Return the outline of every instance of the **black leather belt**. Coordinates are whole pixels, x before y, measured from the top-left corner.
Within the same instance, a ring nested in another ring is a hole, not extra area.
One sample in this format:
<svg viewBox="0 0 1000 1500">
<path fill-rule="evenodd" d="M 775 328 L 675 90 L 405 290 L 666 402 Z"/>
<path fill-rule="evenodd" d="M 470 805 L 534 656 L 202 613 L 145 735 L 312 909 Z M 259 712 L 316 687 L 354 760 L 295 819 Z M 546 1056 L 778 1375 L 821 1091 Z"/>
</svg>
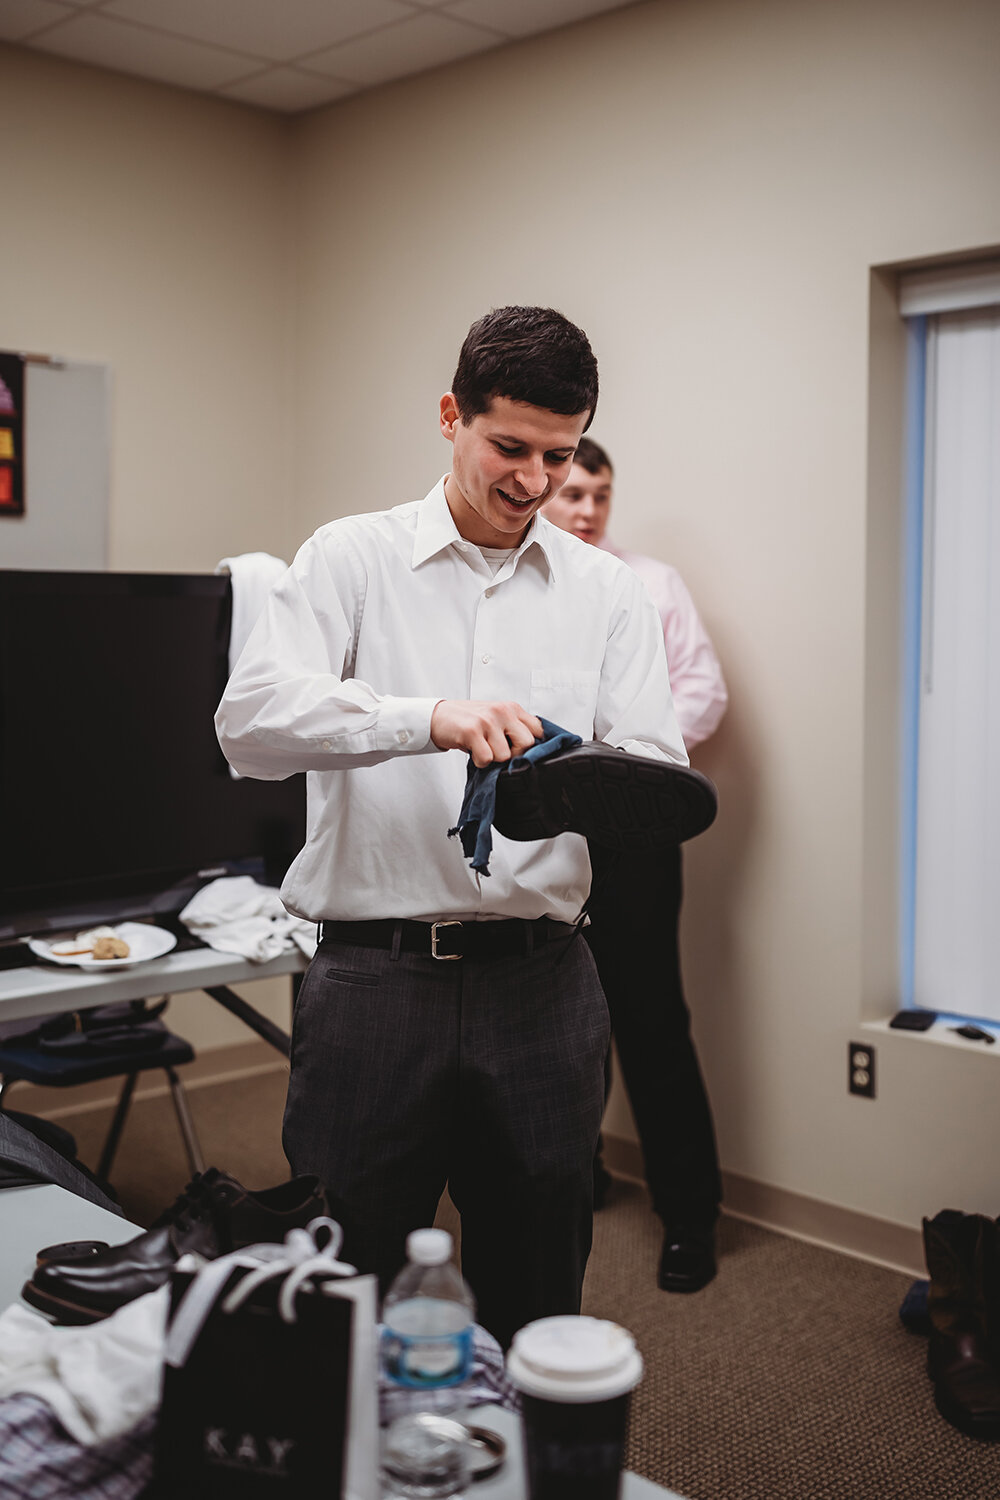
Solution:
<svg viewBox="0 0 1000 1500">
<path fill-rule="evenodd" d="M 398 940 L 398 951 L 417 952 L 437 960 L 486 959 L 519 955 L 528 957 L 537 948 L 558 939 L 570 939 L 574 928 L 544 917 L 536 920 L 459 921 L 445 920 L 429 923 L 408 920 L 386 919 L 363 921 L 328 921 L 321 924 L 320 947 L 334 943 L 395 949 Z"/>
</svg>

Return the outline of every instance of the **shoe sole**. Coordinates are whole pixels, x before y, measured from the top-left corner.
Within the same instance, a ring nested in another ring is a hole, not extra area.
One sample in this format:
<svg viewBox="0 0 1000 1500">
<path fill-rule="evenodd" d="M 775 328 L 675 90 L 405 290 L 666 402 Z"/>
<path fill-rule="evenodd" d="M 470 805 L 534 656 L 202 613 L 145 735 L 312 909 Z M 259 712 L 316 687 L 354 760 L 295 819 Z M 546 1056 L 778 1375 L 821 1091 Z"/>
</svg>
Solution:
<svg viewBox="0 0 1000 1500">
<path fill-rule="evenodd" d="M 1000 1437 L 1000 1416 L 977 1421 L 965 1408 L 949 1400 L 935 1388 L 934 1401 L 939 1414 L 953 1427 L 971 1437 L 984 1441 L 997 1441 Z"/>
<path fill-rule="evenodd" d="M 715 819 L 718 800 L 712 783 L 697 771 L 613 751 L 606 756 L 568 757 L 515 767 L 498 778 L 494 824 L 500 834 L 517 842 L 551 838 L 569 830 L 580 834 L 598 846 L 622 852 L 653 850 L 677 845 L 705 831 Z"/>
<path fill-rule="evenodd" d="M 673 1294 L 689 1294 L 698 1292 L 711 1283 L 717 1275 L 717 1269 L 713 1269 L 710 1273 L 700 1277 L 674 1282 L 658 1278 L 657 1284 L 660 1290 Z"/>
<path fill-rule="evenodd" d="M 30 1280 L 22 1288 L 21 1295 L 24 1301 L 55 1320 L 60 1324 L 76 1326 L 92 1324 L 107 1318 L 118 1309 L 112 1308 L 97 1310 L 57 1298 L 38 1289 Z"/>
</svg>

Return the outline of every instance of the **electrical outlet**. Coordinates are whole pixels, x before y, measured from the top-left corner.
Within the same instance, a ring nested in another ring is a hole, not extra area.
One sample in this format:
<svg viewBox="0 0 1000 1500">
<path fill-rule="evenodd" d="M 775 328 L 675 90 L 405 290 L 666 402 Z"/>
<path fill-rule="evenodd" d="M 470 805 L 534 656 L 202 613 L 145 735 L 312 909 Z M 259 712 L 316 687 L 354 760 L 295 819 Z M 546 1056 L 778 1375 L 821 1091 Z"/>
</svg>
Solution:
<svg viewBox="0 0 1000 1500">
<path fill-rule="evenodd" d="M 876 1098 L 876 1056 L 874 1046 L 868 1043 L 848 1042 L 848 1085 L 850 1093 L 872 1099 Z"/>
</svg>

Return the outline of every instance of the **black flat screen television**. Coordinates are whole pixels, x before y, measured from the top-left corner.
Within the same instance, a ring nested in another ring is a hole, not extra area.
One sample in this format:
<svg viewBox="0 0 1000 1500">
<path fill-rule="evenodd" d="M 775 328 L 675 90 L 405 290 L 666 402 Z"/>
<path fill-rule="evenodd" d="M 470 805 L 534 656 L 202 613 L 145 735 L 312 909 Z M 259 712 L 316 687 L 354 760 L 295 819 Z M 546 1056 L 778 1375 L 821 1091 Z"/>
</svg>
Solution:
<svg viewBox="0 0 1000 1500">
<path fill-rule="evenodd" d="M 0 575 L 0 941 L 99 920 L 176 913 L 210 874 L 249 869 L 276 884 L 304 841 L 305 789 L 302 774 L 274 783 L 233 778 L 216 740 L 212 719 L 226 682 L 231 598 L 229 578 L 206 575 L 84 573 L 1 570 Z"/>
</svg>

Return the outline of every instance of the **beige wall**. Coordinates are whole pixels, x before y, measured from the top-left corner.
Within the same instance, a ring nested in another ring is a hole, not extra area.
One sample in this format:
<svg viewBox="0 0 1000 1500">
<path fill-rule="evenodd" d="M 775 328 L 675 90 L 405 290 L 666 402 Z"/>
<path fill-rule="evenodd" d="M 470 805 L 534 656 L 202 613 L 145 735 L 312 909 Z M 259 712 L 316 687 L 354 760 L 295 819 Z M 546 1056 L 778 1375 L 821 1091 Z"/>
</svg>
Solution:
<svg viewBox="0 0 1000 1500">
<path fill-rule="evenodd" d="M 719 783 L 723 810 L 717 827 L 689 850 L 685 945 L 688 983 L 727 1169 L 782 1189 L 911 1226 L 944 1205 L 996 1213 L 993 1149 L 1000 1127 L 1000 1074 L 993 1056 L 892 1035 L 879 1036 L 880 1097 L 873 1103 L 846 1095 L 846 1044 L 865 1017 L 891 1011 L 892 817 L 885 814 L 892 707 L 870 655 L 883 667 L 892 630 L 890 440 L 868 453 L 870 267 L 1000 242 L 999 97 L 995 74 L 1000 12 L 992 0 L 850 0 L 826 6 L 779 0 L 656 0 L 287 122 L 92 72 L 18 58 L 2 107 L 28 145 L 15 167 L 17 216 L 0 241 L 1 342 L 109 360 L 117 388 L 112 564 L 199 568 L 230 549 L 286 547 L 331 515 L 392 504 L 423 493 L 448 464 L 434 412 L 468 322 L 491 304 L 551 301 L 588 328 L 601 361 L 604 393 L 594 432 L 617 459 L 619 540 L 675 561 L 689 581 L 723 657 L 733 692 L 728 720 L 698 761 Z M 176 486 L 166 470 L 178 433 L 192 444 L 191 486 Z M 881 475 L 870 525 L 868 466 Z M 880 422 L 899 405 L 879 391 Z"/>
<path fill-rule="evenodd" d="M 883 720 L 866 747 L 866 654 L 894 631 L 891 548 L 867 563 L 869 274 L 872 265 L 995 243 L 1000 235 L 998 7 L 885 0 L 818 6 L 795 0 L 658 0 L 356 99 L 299 121 L 295 135 L 302 285 L 297 408 L 302 533 L 329 516 L 419 496 L 448 464 L 434 412 L 468 322 L 486 307 L 510 301 L 553 302 L 588 328 L 601 361 L 604 391 L 594 431 L 618 463 L 617 536 L 681 566 L 716 640 L 732 684 L 732 712 L 699 760 L 721 786 L 720 823 L 689 851 L 685 965 L 726 1168 L 735 1173 L 907 1225 L 945 1205 L 997 1212 L 992 1143 L 1000 1132 L 1000 1078 L 995 1057 L 878 1035 L 879 1097 L 874 1103 L 847 1096 L 846 1047 L 864 1016 L 892 1011 L 894 826 L 881 751 L 894 706 L 875 696 Z M 885 918 L 865 944 L 864 912 L 877 901 Z M 622 1099 L 615 1100 L 611 1124 L 629 1128 Z M 899 410 L 882 391 L 880 415 Z M 894 503 L 883 483 L 875 503 Z"/>
<path fill-rule="evenodd" d="M 113 372 L 113 438 L 110 566 L 124 570 L 211 571 L 220 557 L 238 550 L 283 550 L 292 488 L 290 430 L 290 307 L 294 277 L 288 228 L 288 123 L 271 115 L 0 46 L 0 130 L 6 143 L 0 240 L 0 346 L 109 363 Z"/>
</svg>

